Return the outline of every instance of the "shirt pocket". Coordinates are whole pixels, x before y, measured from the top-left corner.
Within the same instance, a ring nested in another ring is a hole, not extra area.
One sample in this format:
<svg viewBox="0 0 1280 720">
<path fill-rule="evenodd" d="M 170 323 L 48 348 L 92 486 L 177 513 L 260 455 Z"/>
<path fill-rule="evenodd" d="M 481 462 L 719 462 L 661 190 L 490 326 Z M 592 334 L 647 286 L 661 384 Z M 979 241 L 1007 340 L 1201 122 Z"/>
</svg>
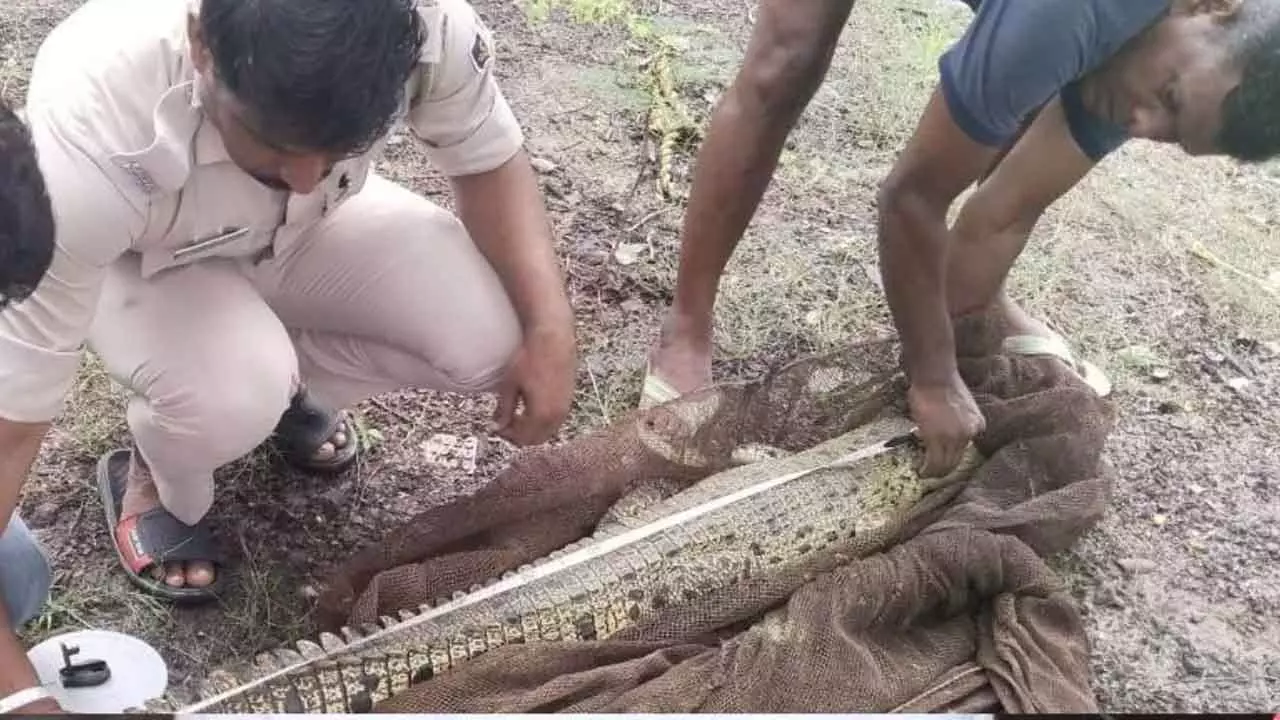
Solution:
<svg viewBox="0 0 1280 720">
<path fill-rule="evenodd" d="M 135 248 L 142 257 L 141 272 L 145 278 L 164 269 L 184 266 L 214 257 L 252 258 L 269 251 L 281 219 L 283 200 L 262 188 L 253 186 L 230 173 L 206 173 L 194 175 L 185 188 L 175 195 L 165 215 L 170 222 L 153 224 L 158 230 Z"/>
</svg>

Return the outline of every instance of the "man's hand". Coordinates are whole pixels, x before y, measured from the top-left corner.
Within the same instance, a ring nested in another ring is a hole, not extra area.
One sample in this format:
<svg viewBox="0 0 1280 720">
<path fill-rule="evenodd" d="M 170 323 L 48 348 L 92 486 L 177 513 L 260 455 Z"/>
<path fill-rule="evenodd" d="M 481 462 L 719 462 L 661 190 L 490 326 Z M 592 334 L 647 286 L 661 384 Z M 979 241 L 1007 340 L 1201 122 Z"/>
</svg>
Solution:
<svg viewBox="0 0 1280 720">
<path fill-rule="evenodd" d="M 519 317 L 523 338 L 502 382 L 495 419 L 501 436 L 518 445 L 536 444 L 548 440 L 567 416 L 572 401 L 576 371 L 576 340 L 574 334 L 574 318 L 554 251 L 551 228 L 527 154 L 521 150 L 503 166 L 483 174 L 453 178 L 461 218 L 483 255 L 493 265 Z M 522 400 L 523 412 L 516 410 Z"/>
<path fill-rule="evenodd" d="M 925 458 L 918 472 L 923 477 L 942 477 L 958 466 L 970 441 L 985 429 L 985 420 L 971 394 L 959 376 L 954 374 L 951 382 L 941 385 L 929 385 L 913 384 L 907 393 L 910 412 L 918 428 L 918 435 L 925 446 Z"/>
<path fill-rule="evenodd" d="M 531 329 L 516 353 L 501 386 L 495 418 L 498 435 L 520 447 L 550 441 L 569 413 L 573 399 L 576 370 L 576 348 L 573 333 L 557 326 Z M 523 403 L 523 409 L 517 410 L 518 403 Z"/>
</svg>

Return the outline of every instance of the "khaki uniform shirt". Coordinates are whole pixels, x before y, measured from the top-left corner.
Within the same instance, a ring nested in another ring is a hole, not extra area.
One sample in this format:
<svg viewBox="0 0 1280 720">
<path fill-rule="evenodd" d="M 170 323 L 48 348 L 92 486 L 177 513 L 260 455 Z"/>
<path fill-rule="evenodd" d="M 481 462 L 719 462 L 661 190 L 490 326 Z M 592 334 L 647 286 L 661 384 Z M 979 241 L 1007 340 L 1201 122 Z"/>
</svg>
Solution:
<svg viewBox="0 0 1280 720">
<path fill-rule="evenodd" d="M 128 251 L 139 253 L 144 276 L 211 257 L 253 258 L 282 249 L 360 190 L 386 139 L 365 155 L 341 162 L 319 188 L 305 197 L 268 189 L 231 163 L 219 136 L 201 111 L 186 35 L 188 13 L 198 8 L 198 0 L 91 0 L 53 30 L 38 52 L 25 109 L 54 207 L 58 244 L 50 271 L 31 298 L 0 313 L 0 417 L 25 422 L 50 421 L 59 414 L 76 374 L 106 266 Z M 421 0 L 428 37 L 402 107 L 402 122 L 426 143 L 432 163 L 447 176 L 494 170 L 521 148 L 524 136 L 493 75 L 491 34 L 466 0 Z"/>
</svg>

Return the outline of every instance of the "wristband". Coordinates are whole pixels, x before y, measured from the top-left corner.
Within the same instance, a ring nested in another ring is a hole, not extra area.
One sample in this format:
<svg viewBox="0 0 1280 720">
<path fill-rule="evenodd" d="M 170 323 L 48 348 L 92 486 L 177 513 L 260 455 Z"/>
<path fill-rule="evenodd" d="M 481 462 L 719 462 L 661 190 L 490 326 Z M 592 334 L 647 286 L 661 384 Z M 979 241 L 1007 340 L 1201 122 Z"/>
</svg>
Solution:
<svg viewBox="0 0 1280 720">
<path fill-rule="evenodd" d="M 20 690 L 6 697 L 0 699 L 0 714 L 7 714 L 42 699 L 52 698 L 51 694 L 43 685 Z"/>
</svg>

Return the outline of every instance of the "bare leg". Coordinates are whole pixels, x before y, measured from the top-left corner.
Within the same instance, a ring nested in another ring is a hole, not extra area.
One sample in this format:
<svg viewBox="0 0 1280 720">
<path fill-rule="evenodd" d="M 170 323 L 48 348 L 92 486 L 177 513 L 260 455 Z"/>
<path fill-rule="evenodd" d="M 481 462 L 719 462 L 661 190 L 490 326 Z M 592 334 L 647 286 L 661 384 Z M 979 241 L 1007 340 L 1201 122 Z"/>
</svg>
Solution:
<svg viewBox="0 0 1280 720">
<path fill-rule="evenodd" d="M 774 173 L 783 144 L 825 76 L 854 0 L 762 0 L 757 24 L 738 75 L 717 106 L 695 168 L 692 191 L 681 239 L 681 256 L 673 305 L 664 320 L 659 341 L 650 353 L 651 369 L 682 394 L 710 384 L 712 315 L 720 277 Z"/>
</svg>

